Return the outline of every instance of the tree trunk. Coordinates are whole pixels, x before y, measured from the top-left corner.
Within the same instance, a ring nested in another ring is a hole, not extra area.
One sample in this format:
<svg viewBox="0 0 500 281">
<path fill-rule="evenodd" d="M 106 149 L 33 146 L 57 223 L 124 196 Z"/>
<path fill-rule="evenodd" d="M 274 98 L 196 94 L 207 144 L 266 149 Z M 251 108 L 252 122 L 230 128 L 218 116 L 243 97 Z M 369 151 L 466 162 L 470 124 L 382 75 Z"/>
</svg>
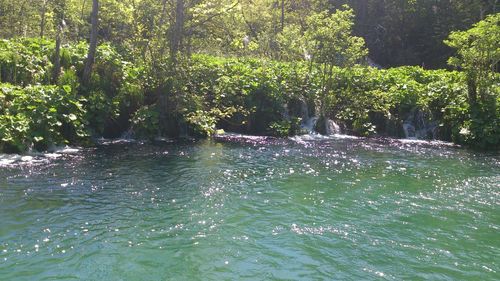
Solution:
<svg viewBox="0 0 500 281">
<path fill-rule="evenodd" d="M 60 24 L 57 28 L 56 38 L 56 42 L 54 58 L 54 65 L 53 69 L 52 82 L 56 85 L 59 78 L 61 70 L 61 62 L 60 64 L 61 59 L 60 59 L 62 35 L 62 24 Z"/>
<path fill-rule="evenodd" d="M 184 32 L 184 0 L 176 0 L 173 22 L 171 25 L 169 43 L 171 64 L 167 74 L 168 76 L 173 77 L 176 75 L 177 56 L 181 49 Z M 175 89 L 173 84 L 170 80 L 164 87 L 160 87 L 157 94 L 158 96 L 159 122 L 159 135 L 161 136 L 173 133 L 168 131 L 172 129 L 172 120 L 168 120 L 168 113 L 170 109 L 175 108 L 175 105 L 171 104 L 172 100 L 168 95 L 175 96 Z"/>
<path fill-rule="evenodd" d="M 85 36 L 82 31 L 81 24 L 77 24 L 79 25 L 76 25 L 76 29 L 78 41 L 84 40 Z M 83 0 L 82 3 L 81 10 L 81 14 L 80 18 L 82 22 L 82 24 L 85 20 L 85 9 L 87 1 L 88 0 Z"/>
<path fill-rule="evenodd" d="M 281 31 L 285 30 L 284 29 L 285 13 L 285 0 L 281 0 Z"/>
<path fill-rule="evenodd" d="M 20 11 L 18 16 L 19 22 L 18 30 L 17 35 L 20 36 L 26 37 L 26 25 L 23 26 L 25 23 L 26 2 L 28 1 L 24 1 L 21 5 L 20 7 Z"/>
<path fill-rule="evenodd" d="M 53 67 L 52 79 L 52 83 L 57 84 L 60 75 L 61 69 L 61 48 L 63 32 L 64 24 L 64 18 L 65 6 L 63 1 L 57 1 L 54 7 L 54 11 L 56 26 L 55 25 L 56 31 L 56 43 L 54 56 Z"/>
<path fill-rule="evenodd" d="M 45 29 L 46 21 L 46 12 L 47 4 L 48 0 L 44 0 L 43 3 L 41 14 L 40 32 L 40 38 L 44 38 Z"/>
<path fill-rule="evenodd" d="M 90 42 L 89 49 L 82 78 L 82 84 L 84 87 L 88 85 L 92 72 L 93 65 L 94 63 L 97 45 L 98 29 L 98 20 L 99 0 L 93 0 L 93 5 L 91 17 L 91 29 Z"/>
<path fill-rule="evenodd" d="M 171 59 L 175 62 L 176 58 L 175 58 L 180 50 L 183 37 L 184 21 L 184 0 L 176 0 L 175 20 L 171 36 L 170 49 Z"/>
<path fill-rule="evenodd" d="M 167 109 L 168 103 L 166 90 L 164 85 L 158 85 L 155 91 L 155 95 L 157 96 L 157 105 L 159 114 L 158 119 L 158 137 L 162 137 L 167 131 Z M 172 52 L 174 33 L 175 32 L 172 28 L 173 25 L 171 23 L 171 33 L 170 38 L 167 37 L 167 44 L 162 44 L 158 53 L 156 57 L 152 56 L 153 69 L 156 73 L 158 81 L 160 81 L 163 74 L 163 72 L 158 69 L 157 61 L 161 61 L 164 55 L 165 50 L 167 46 L 170 48 L 170 52 Z M 167 9 L 167 0 L 162 0 L 162 8 L 159 22 L 158 27 L 158 32 L 157 36 L 161 36 L 165 35 L 163 32 L 163 26 L 165 22 L 166 15 Z M 150 54 L 153 54 L 152 50 Z"/>
<path fill-rule="evenodd" d="M 158 26 L 157 28 L 158 32 L 157 36 L 165 36 L 163 26 L 165 22 L 167 7 L 167 0 L 163 0 L 162 3 L 162 9 Z M 153 60 L 162 59 L 164 55 L 166 47 L 168 46 L 168 43 L 166 44 L 161 44 L 159 52 L 159 56 L 156 58 L 152 58 Z M 168 40 L 166 41 L 167 43 L 168 41 Z"/>
<path fill-rule="evenodd" d="M 471 76 L 467 77 L 468 97 L 470 108 L 476 108 L 477 102 L 477 85 L 475 77 L 469 77 Z"/>
</svg>

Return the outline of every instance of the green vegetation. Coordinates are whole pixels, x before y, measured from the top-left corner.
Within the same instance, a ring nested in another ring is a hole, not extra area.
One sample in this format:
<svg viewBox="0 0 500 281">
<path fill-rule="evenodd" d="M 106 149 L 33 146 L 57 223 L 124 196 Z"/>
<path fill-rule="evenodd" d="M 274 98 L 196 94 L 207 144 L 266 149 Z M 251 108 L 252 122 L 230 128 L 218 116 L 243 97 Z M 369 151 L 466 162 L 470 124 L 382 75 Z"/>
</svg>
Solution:
<svg viewBox="0 0 500 281">
<path fill-rule="evenodd" d="M 363 13 L 354 1 L 331 1 L 329 6 L 319 1 L 299 1 L 294 5 L 287 1 L 234 2 L 230 1 L 116 1 L 110 0 L 76 1 L 70 0 L 42 1 L 24 9 L 21 18 L 35 17 L 21 23 L 4 11 L 16 11 L 14 1 L 0 1 L 0 34 L 7 39 L 0 40 L 0 151 L 19 152 L 32 148 L 40 150 L 66 143 L 87 144 L 97 137 L 118 137 L 128 130 L 138 138 L 153 139 L 159 137 L 210 136 L 219 129 L 250 134 L 289 136 L 302 133 L 301 123 L 311 115 L 319 116 L 317 131 L 324 132 L 325 120 L 334 120 L 346 132 L 354 135 L 404 137 L 403 124 L 417 115 L 420 122 L 435 124 L 435 129 L 424 136 L 487 149 L 498 149 L 500 145 L 500 77 L 498 70 L 500 37 L 499 14 L 490 15 L 467 31 L 453 32 L 444 43 L 457 51 L 449 62 L 456 70 L 427 70 L 420 66 L 408 66 L 379 69 L 367 65 L 367 54 L 371 54 L 385 65 L 394 66 L 403 61 L 417 62 L 414 57 L 432 57 L 431 55 L 412 54 L 397 62 L 384 57 L 359 23 L 372 20 L 368 15 L 377 7 L 385 7 L 388 13 L 401 7 L 404 15 L 429 8 L 410 0 L 402 7 L 392 1 L 367 1 L 368 10 Z M 469 15 L 477 11 L 454 3 L 452 8 Z M 432 7 L 434 17 L 443 16 L 443 7 Z M 481 7 L 482 14 L 495 11 L 496 6 Z M 432 52 L 424 46 L 419 52 Z M 441 30 L 436 37 L 445 39 Z"/>
<path fill-rule="evenodd" d="M 469 30 L 461 32 L 452 32 L 446 43 L 457 50 L 457 56 L 449 59 L 449 63 L 462 69 L 465 73 L 467 82 L 470 119 L 463 128 L 465 137 L 470 139 L 469 142 L 485 147 L 498 145 L 500 137 L 500 88 L 497 68 L 500 61 L 500 14 L 495 14 L 488 17 L 475 25 Z"/>
<path fill-rule="evenodd" d="M 8 152 L 14 152 L 23 151 L 33 146 L 39 150 L 47 149 L 48 145 L 82 141 L 87 135 L 86 131 L 83 105 L 79 99 L 71 92 L 71 88 L 66 85 L 62 87 L 54 86 L 30 86 L 23 88 L 15 87 L 8 84 L 0 84 L 0 100 L 2 107 L 0 114 L 0 134 L 2 138 L 0 142 L 0 148 Z"/>
<path fill-rule="evenodd" d="M 100 46 L 98 56 L 97 75 L 93 76 L 91 91 L 86 95 L 77 94 L 70 89 L 78 88 L 78 80 L 75 76 L 80 60 L 75 59 L 59 80 L 65 86 L 30 86 L 23 88 L 2 84 L 2 105 L 4 117 L 1 124 L 8 137 L 3 138 L 3 143 L 10 146 L 25 147 L 37 137 L 38 130 L 46 125 L 30 126 L 23 135 L 15 135 L 17 127 L 12 125 L 13 120 L 44 120 L 54 116 L 55 123 L 49 125 L 55 135 L 44 136 L 42 143 L 80 140 L 86 135 L 100 136 L 104 134 L 116 137 L 130 126 L 139 138 L 153 138 L 163 134 L 174 137 L 181 136 L 183 125 L 191 135 L 211 135 L 218 128 L 245 133 L 284 136 L 300 133 L 301 106 L 305 103 L 311 110 L 317 110 L 319 103 L 327 117 L 338 121 L 352 134 L 369 136 L 376 135 L 403 137 L 401 125 L 414 110 L 425 112 L 426 119 L 439 121 L 439 139 L 474 144 L 468 134 L 463 133 L 469 124 L 466 78 L 465 73 L 440 70 L 425 70 L 419 67 L 405 67 L 383 70 L 360 66 L 347 68 L 333 67 L 327 83 L 328 93 L 324 92 L 322 66 L 310 70 L 310 63 L 286 63 L 260 59 L 220 58 L 204 55 L 195 55 L 178 66 L 183 77 L 176 77 L 174 86 L 178 93 L 168 95 L 167 102 L 170 108 L 168 115 L 169 123 L 160 128 L 158 101 L 155 97 L 155 89 L 147 83 L 155 77 L 140 79 L 148 76 L 139 68 L 133 68 L 130 63 L 120 61 L 108 46 Z M 44 106 L 39 110 L 27 110 L 36 102 L 36 106 Z M 72 125 L 74 130 L 68 131 L 63 124 Z M 74 112 L 78 113 L 77 118 L 66 115 Z M 76 47 L 68 49 L 86 49 Z"/>
</svg>

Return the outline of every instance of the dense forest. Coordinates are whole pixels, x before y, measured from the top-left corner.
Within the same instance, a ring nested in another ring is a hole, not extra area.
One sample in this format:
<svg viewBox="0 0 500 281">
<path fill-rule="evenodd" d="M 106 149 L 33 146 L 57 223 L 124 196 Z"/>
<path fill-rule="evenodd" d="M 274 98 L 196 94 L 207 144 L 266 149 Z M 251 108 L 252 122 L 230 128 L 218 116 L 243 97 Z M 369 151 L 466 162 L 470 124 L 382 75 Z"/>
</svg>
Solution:
<svg viewBox="0 0 500 281">
<path fill-rule="evenodd" d="M 325 134 L 339 131 L 360 136 L 408 137 L 408 130 L 413 137 L 444 140 L 484 149 L 498 149 L 500 145 L 500 76 L 498 72 L 500 57 L 500 17 L 497 0 L 332 0 L 328 1 L 306 0 L 39 0 L 0 0 L 0 80 L 0 152 L 20 152 L 30 149 L 44 150 L 59 144 L 90 144 L 93 139 L 101 137 L 112 138 L 128 134 L 143 139 L 192 136 L 199 137 L 212 135 L 220 129 L 248 134 L 261 134 L 281 137 L 304 133 L 304 121 L 315 115 L 315 131 Z"/>
</svg>

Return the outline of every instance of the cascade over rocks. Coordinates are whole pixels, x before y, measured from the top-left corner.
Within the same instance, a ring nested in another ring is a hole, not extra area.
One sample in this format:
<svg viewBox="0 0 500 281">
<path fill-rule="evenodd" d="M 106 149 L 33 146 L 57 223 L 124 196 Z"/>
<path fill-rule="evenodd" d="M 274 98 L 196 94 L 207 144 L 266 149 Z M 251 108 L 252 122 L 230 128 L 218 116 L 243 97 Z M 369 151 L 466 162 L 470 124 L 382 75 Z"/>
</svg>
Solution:
<svg viewBox="0 0 500 281">
<path fill-rule="evenodd" d="M 339 125 L 332 120 L 323 116 L 317 118 L 314 128 L 314 131 L 322 135 L 332 135 L 339 134 L 341 133 L 341 129 Z"/>
<path fill-rule="evenodd" d="M 340 126 L 332 120 L 328 119 L 325 119 L 326 134 L 329 135 L 331 135 L 340 134 L 341 132 Z"/>
<path fill-rule="evenodd" d="M 413 109 L 410 113 L 409 117 L 404 121 L 402 126 L 405 133 L 405 137 L 409 139 L 438 139 L 438 128 L 439 130 L 438 122 L 433 120 L 430 116 L 423 111 L 418 109 Z"/>
</svg>

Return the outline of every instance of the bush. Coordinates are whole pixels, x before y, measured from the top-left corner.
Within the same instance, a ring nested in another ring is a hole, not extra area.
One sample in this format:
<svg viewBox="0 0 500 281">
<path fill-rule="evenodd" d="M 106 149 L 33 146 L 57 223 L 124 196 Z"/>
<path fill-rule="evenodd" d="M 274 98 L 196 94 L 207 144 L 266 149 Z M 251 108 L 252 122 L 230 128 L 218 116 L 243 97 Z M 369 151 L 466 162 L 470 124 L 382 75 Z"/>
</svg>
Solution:
<svg viewBox="0 0 500 281">
<path fill-rule="evenodd" d="M 52 66 L 51 58 L 54 48 L 54 43 L 41 39 L 32 39 L 24 38 L 13 40 L 0 40 L 0 82 L 24 85 L 39 83 L 49 83 Z"/>
<path fill-rule="evenodd" d="M 156 136 L 158 136 L 159 120 L 159 116 L 158 109 L 153 106 L 144 106 L 137 111 L 132 118 L 132 130 L 135 136 L 139 138 L 147 138 L 152 139 Z"/>
<path fill-rule="evenodd" d="M 72 143 L 76 143 L 83 140 L 88 136 L 85 127 L 84 111 L 81 102 L 72 92 L 69 86 L 57 87 L 59 86 L 29 86 L 25 88 L 16 87 L 8 84 L 1 84 L 0 89 L 2 100 L 2 111 L 0 117 L 0 142 L 2 147 L 8 151 L 21 152 L 29 148 L 33 147 L 39 150 L 44 150 L 53 145 Z"/>
</svg>

